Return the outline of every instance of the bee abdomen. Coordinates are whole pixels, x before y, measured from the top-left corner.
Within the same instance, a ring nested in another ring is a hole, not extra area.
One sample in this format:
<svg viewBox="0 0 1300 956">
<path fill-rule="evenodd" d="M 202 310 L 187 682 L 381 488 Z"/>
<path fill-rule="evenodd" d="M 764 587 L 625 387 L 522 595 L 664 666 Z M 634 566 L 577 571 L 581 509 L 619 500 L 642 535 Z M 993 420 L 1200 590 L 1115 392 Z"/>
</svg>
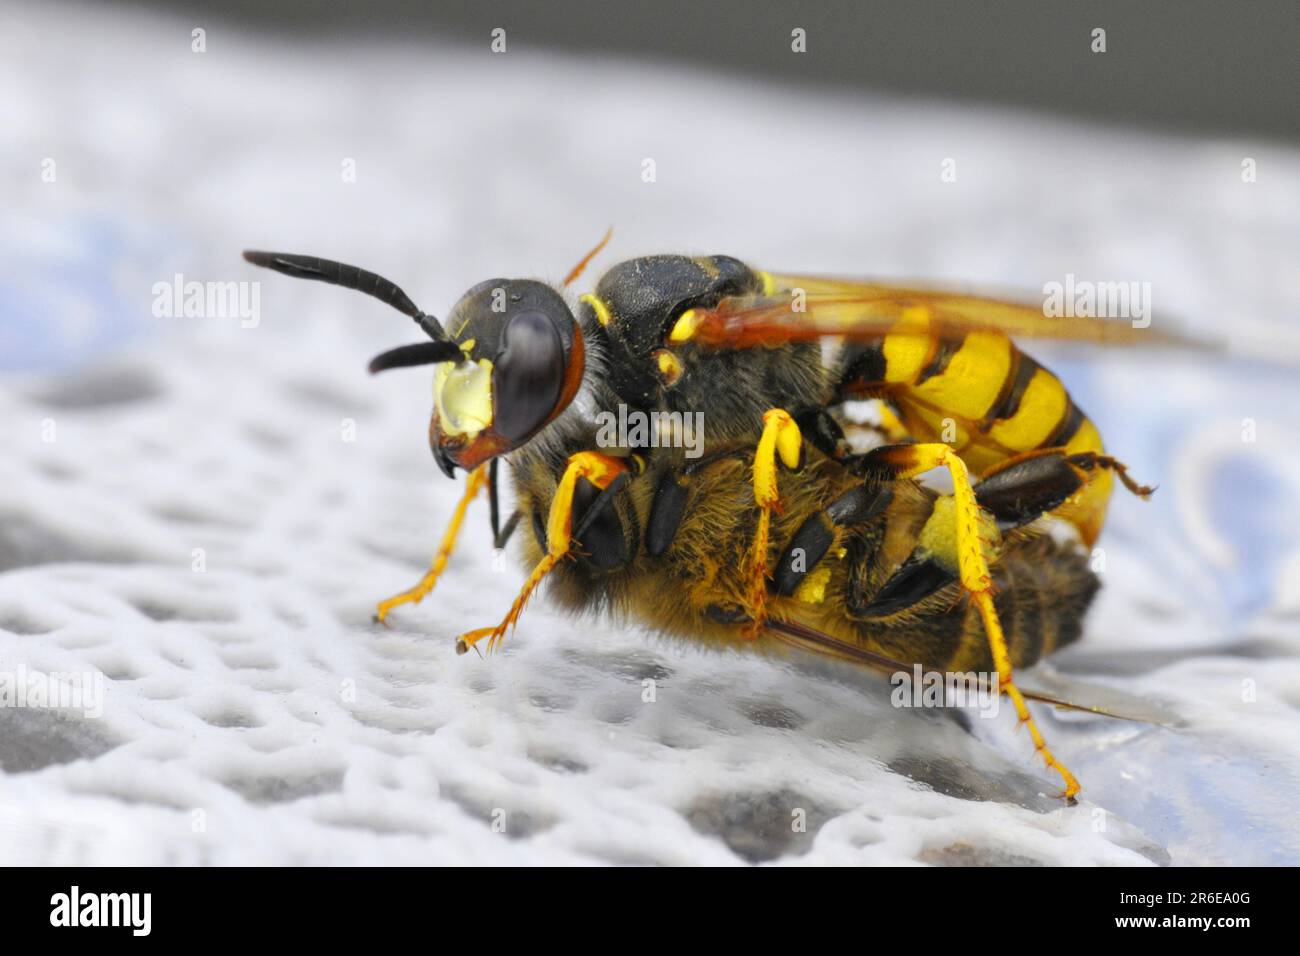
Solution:
<svg viewBox="0 0 1300 956">
<path fill-rule="evenodd" d="M 1025 667 L 1080 638 L 1083 619 L 1100 585 L 1083 554 L 1044 535 L 1012 542 L 995 568 L 995 605 L 1005 633 L 1013 667 Z M 862 641 L 901 660 L 914 661 L 938 670 L 996 672 L 987 637 L 977 611 L 961 598 L 960 585 L 955 582 L 888 618 L 855 622 Z"/>
</svg>

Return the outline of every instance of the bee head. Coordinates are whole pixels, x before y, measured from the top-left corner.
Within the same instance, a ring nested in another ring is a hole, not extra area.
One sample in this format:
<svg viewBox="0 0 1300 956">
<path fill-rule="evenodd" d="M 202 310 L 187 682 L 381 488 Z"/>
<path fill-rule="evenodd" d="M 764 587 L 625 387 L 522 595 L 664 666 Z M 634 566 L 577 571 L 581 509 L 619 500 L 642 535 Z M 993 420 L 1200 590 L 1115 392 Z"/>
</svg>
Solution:
<svg viewBox="0 0 1300 956">
<path fill-rule="evenodd" d="M 456 465 L 468 470 L 523 445 L 570 404 L 581 382 L 585 361 L 583 342 L 576 320 L 562 296 L 546 283 L 530 280 L 488 280 L 471 288 L 454 307 L 446 323 L 450 336 L 436 319 L 420 311 L 400 288 L 377 274 L 328 260 L 289 254 L 245 251 L 245 260 L 295 277 L 314 279 L 363 291 L 378 298 L 414 319 L 431 340 L 386 351 L 370 362 L 370 372 L 421 365 L 434 365 L 434 407 L 428 435 L 437 464 L 450 478 Z"/>
</svg>

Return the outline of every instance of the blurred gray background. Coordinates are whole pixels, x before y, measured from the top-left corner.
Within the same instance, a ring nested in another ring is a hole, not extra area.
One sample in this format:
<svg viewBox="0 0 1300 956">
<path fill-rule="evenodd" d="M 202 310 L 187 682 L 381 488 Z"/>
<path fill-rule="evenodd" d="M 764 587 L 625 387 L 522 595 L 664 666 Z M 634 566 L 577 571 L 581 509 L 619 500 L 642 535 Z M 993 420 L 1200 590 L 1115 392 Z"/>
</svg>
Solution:
<svg viewBox="0 0 1300 956">
<path fill-rule="evenodd" d="M 274 37 L 343 35 L 356 38 L 452 39 L 481 44 L 494 27 L 505 27 L 526 51 L 547 48 L 642 59 L 653 58 L 783 82 L 1007 104 L 1122 123 L 1201 133 L 1224 131 L 1300 139 L 1296 60 L 1300 47 L 1300 7 L 1291 0 L 1252 0 L 1243 4 L 1210 0 L 1095 0 L 1086 4 L 1061 0 L 893 0 L 806 2 L 795 0 L 657 0 L 643 3 L 440 0 L 372 0 L 368 2 L 125 0 L 124 5 L 201 16 L 206 22 L 235 21 Z M 1098 26 L 1107 30 L 1107 54 L 1095 56 L 1084 39 Z M 807 30 L 808 55 L 788 56 L 792 28 Z"/>
</svg>

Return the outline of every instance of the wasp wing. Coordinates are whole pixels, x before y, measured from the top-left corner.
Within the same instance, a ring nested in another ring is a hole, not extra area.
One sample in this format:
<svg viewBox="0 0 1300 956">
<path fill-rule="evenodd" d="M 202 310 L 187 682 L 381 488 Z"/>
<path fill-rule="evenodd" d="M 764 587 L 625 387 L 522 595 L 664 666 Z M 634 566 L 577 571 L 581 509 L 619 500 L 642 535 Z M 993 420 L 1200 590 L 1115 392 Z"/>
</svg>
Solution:
<svg viewBox="0 0 1300 956">
<path fill-rule="evenodd" d="M 1057 707 L 1124 720 L 1173 727 L 1179 726 L 1182 722 L 1176 715 L 1150 701 L 1128 696 L 1110 688 L 1083 686 L 1083 699 L 1076 698 L 1074 690 L 1065 686 L 1065 682 L 1058 678 L 1056 693 L 1028 687 L 1018 679 L 1016 683 L 1025 698 Z M 780 643 L 806 651 L 867 667 L 883 673 L 912 673 L 914 663 L 901 661 L 856 645 L 795 621 L 769 618 L 766 623 L 768 633 Z M 1105 699 L 1106 703 L 1086 703 L 1088 694 Z"/>
<path fill-rule="evenodd" d="M 711 308 L 695 308 L 682 315 L 672 333 L 673 341 L 692 341 L 711 348 L 742 348 L 829 337 L 869 339 L 888 334 L 954 336 L 976 331 L 997 332 L 1013 338 L 1041 338 L 1116 346 L 1147 345 L 1175 345 L 1200 349 L 1216 347 L 1149 323 L 1081 316 L 1056 315 L 1045 301 L 1032 303 L 937 288 L 813 277 L 766 274 L 768 294 L 727 297 Z"/>
</svg>

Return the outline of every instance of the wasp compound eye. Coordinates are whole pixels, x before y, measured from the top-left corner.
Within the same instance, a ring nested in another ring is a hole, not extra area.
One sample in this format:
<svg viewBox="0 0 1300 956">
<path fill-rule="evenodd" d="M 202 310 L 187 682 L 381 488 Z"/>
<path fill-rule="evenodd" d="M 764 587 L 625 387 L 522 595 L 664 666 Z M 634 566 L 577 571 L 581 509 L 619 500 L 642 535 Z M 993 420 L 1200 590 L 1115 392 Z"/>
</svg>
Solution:
<svg viewBox="0 0 1300 956">
<path fill-rule="evenodd" d="M 500 435 L 514 443 L 522 442 L 550 418 L 559 400 L 565 377 L 565 353 L 563 340 L 553 321 L 541 310 L 526 310 L 512 317 L 503 334 L 503 347 L 495 362 L 494 388 L 495 428 Z"/>
</svg>

